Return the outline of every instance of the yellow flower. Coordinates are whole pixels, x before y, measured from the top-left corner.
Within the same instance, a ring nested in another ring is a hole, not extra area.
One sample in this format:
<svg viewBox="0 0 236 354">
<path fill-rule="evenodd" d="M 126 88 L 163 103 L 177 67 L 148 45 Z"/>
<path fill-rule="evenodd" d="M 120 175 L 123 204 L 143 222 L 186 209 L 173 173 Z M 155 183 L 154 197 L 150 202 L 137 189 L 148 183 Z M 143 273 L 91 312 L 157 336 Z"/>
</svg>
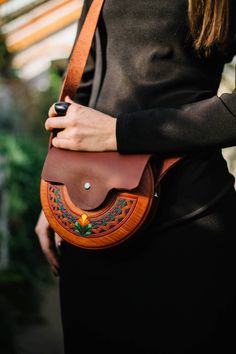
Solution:
<svg viewBox="0 0 236 354">
<path fill-rule="evenodd" d="M 84 226 L 88 224 L 89 224 L 88 218 L 86 214 L 82 214 L 80 218 L 78 219 L 78 223 L 82 226 Z"/>
</svg>

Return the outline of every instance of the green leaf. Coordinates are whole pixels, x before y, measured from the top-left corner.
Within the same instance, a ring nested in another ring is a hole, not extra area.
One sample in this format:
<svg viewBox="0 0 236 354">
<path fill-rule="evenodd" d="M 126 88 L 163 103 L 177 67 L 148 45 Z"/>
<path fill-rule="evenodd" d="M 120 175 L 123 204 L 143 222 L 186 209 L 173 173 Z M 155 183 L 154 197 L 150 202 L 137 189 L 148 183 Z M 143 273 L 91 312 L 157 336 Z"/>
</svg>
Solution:
<svg viewBox="0 0 236 354">
<path fill-rule="evenodd" d="M 75 224 L 76 231 L 80 234 L 82 235 L 83 234 L 83 230 L 81 226 L 77 221 Z"/>
</svg>

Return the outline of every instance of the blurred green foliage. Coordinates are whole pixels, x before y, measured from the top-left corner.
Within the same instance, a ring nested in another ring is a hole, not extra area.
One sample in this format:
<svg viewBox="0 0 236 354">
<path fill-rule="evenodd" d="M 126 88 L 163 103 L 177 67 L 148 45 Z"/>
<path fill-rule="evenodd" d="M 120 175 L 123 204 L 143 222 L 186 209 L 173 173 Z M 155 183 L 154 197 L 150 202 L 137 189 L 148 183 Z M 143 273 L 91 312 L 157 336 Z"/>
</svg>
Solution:
<svg viewBox="0 0 236 354">
<path fill-rule="evenodd" d="M 5 297 L 4 303 L 8 302 L 8 308 L 11 308 L 17 322 L 23 320 L 27 322 L 32 318 L 39 316 L 40 306 L 40 290 L 42 283 L 50 281 L 48 267 L 39 247 L 38 240 L 34 232 L 34 226 L 36 222 L 40 208 L 39 191 L 39 178 L 45 152 L 45 148 L 28 136 L 27 138 L 17 138 L 13 136 L 4 134 L 0 136 L 0 151 L 6 158 L 6 166 L 5 170 L 6 178 L 6 187 L 8 191 L 9 205 L 8 225 L 10 237 L 9 240 L 10 262 L 8 268 L 0 272 L 0 298 Z"/>
<path fill-rule="evenodd" d="M 40 268 L 41 250 L 39 253 L 38 241 L 34 233 L 34 229 L 40 208 L 39 192 L 40 174 L 47 146 L 43 146 L 30 136 L 18 137 L 6 134 L 0 135 L 0 148 L 1 154 L 5 156 L 6 160 L 5 175 L 6 173 L 6 185 L 8 193 L 9 203 L 9 213 L 8 217 L 9 221 L 10 241 L 10 265 L 12 269 L 25 278 L 32 281 L 36 279 L 44 280 L 43 274 Z M 44 258 L 41 262 L 45 264 Z"/>
<path fill-rule="evenodd" d="M 38 240 L 34 232 L 34 226 L 36 222 L 40 208 L 39 193 L 39 176 L 45 153 L 45 149 L 31 138 L 18 138 L 5 134 L 0 136 L 0 149 L 1 153 L 6 159 L 6 169 L 5 167 L 6 180 L 5 184 L 8 192 L 9 210 L 8 220 L 9 236 L 9 256 L 10 260 L 8 268 L 0 271 L 0 341 L 2 346 L 6 339 L 5 354 L 14 353 L 14 335 L 18 326 L 24 323 L 28 324 L 40 318 L 41 290 L 43 284 L 51 281 L 48 266 L 43 255 L 40 250 Z"/>
<path fill-rule="evenodd" d="M 0 34 L 0 83 L 3 100 L 1 104 L 0 117 L 0 155 L 3 159 L 4 165 L 0 166 L 5 176 L 5 187 L 7 191 L 8 201 L 9 264 L 7 268 L 0 270 L 0 341 L 1 345 L 0 352 L 4 354 L 17 354 L 17 349 L 15 337 L 19 329 L 36 321 L 42 321 L 40 315 L 43 287 L 54 280 L 45 258 L 40 248 L 38 239 L 34 231 L 38 216 L 41 209 L 39 191 L 41 170 L 47 151 L 49 134 L 45 132 L 44 125 L 48 110 L 52 103 L 57 100 L 61 83 L 61 72 L 56 65 L 52 65 L 48 74 L 50 84 L 46 91 L 41 92 L 18 78 L 15 71 L 11 67 L 11 56 L 8 52 L 4 43 L 4 39 Z"/>
</svg>

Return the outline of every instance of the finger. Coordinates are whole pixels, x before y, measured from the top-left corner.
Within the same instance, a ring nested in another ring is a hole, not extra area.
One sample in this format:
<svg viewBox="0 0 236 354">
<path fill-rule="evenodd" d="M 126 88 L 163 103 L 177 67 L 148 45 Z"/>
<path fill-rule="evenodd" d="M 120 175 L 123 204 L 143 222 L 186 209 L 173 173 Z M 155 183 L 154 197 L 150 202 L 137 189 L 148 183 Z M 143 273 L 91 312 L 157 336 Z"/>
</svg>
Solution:
<svg viewBox="0 0 236 354">
<path fill-rule="evenodd" d="M 59 264 L 52 255 L 51 253 L 50 255 L 46 256 L 47 260 L 51 267 L 52 272 L 54 276 L 59 276 L 60 272 Z"/>
<path fill-rule="evenodd" d="M 55 244 L 57 248 L 60 248 L 61 244 L 63 241 L 63 239 L 56 233 L 54 234 Z"/>
<path fill-rule="evenodd" d="M 45 122 L 45 126 L 46 130 L 61 129 L 63 129 L 67 127 L 69 122 L 69 119 L 65 119 L 65 117 L 57 117 L 53 118 L 48 118 Z"/>
<path fill-rule="evenodd" d="M 49 245 L 45 246 L 44 247 L 43 243 L 41 247 L 45 257 L 50 265 L 54 275 L 57 276 L 59 275 L 59 272 L 60 268 L 57 254 L 56 254 L 54 249 L 51 248 L 53 247 Z"/>
<path fill-rule="evenodd" d="M 60 131 L 56 134 L 57 139 L 58 138 L 63 139 L 69 139 L 73 138 L 74 134 L 73 136 L 73 131 L 69 129 L 64 129 Z"/>
<path fill-rule="evenodd" d="M 54 240 L 51 239 L 47 232 L 41 232 L 38 236 L 41 248 L 43 252 L 51 266 L 56 268 L 59 269 L 59 263 L 57 257 L 57 255 L 54 249 L 53 244 Z"/>
<path fill-rule="evenodd" d="M 75 102 L 68 96 L 65 97 L 65 102 L 72 104 L 75 104 Z"/>
<path fill-rule="evenodd" d="M 51 248 L 47 248 L 44 252 L 45 255 L 48 261 L 52 268 L 53 269 L 54 269 L 58 272 L 59 272 L 59 268 L 60 268 L 58 259 L 57 255 L 53 249 Z"/>
<path fill-rule="evenodd" d="M 48 113 L 49 117 L 56 117 L 57 115 L 57 113 L 55 109 L 55 105 L 53 104 L 49 109 Z"/>
<path fill-rule="evenodd" d="M 76 149 L 75 148 L 73 143 L 71 139 L 65 139 L 56 137 L 52 139 L 52 145 L 57 148 L 72 150 Z"/>
<path fill-rule="evenodd" d="M 41 211 L 37 224 L 35 228 L 35 231 L 38 237 L 39 242 L 42 250 L 52 268 L 53 268 L 55 272 L 57 269 L 57 273 L 59 269 L 59 265 L 56 253 L 53 246 L 54 246 L 54 240 L 51 239 L 50 234 L 50 227 L 44 213 Z"/>
</svg>

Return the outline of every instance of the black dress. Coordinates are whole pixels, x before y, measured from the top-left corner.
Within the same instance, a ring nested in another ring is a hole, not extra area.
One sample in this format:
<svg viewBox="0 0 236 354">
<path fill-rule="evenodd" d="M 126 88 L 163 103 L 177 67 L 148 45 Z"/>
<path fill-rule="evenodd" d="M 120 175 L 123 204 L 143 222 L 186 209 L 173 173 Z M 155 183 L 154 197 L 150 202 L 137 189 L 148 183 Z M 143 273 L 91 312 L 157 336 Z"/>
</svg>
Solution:
<svg viewBox="0 0 236 354">
<path fill-rule="evenodd" d="M 221 152 L 222 148 L 236 145 L 236 92 L 218 97 L 217 93 L 224 64 L 231 61 L 236 52 L 233 20 L 230 29 L 231 36 L 223 51 L 213 48 L 211 55 L 206 58 L 194 52 L 188 29 L 186 0 L 173 1 L 169 0 L 107 0 L 104 5 L 82 83 L 77 92 L 76 100 L 82 104 L 88 105 L 117 118 L 117 140 L 119 153 L 152 153 L 164 158 L 181 154 L 185 158 L 170 170 L 162 182 L 159 206 L 151 226 L 137 239 L 114 248 L 101 251 L 84 250 L 63 242 L 61 248 L 60 298 L 65 347 L 65 354 L 92 353 L 96 352 L 109 353 L 232 353 L 236 350 L 235 338 L 236 292 L 236 237 L 235 232 L 236 196 L 233 177 L 229 172 Z M 91 2 L 85 0 L 79 30 Z M 236 12 L 232 4 L 231 11 L 232 20 Z"/>
</svg>

